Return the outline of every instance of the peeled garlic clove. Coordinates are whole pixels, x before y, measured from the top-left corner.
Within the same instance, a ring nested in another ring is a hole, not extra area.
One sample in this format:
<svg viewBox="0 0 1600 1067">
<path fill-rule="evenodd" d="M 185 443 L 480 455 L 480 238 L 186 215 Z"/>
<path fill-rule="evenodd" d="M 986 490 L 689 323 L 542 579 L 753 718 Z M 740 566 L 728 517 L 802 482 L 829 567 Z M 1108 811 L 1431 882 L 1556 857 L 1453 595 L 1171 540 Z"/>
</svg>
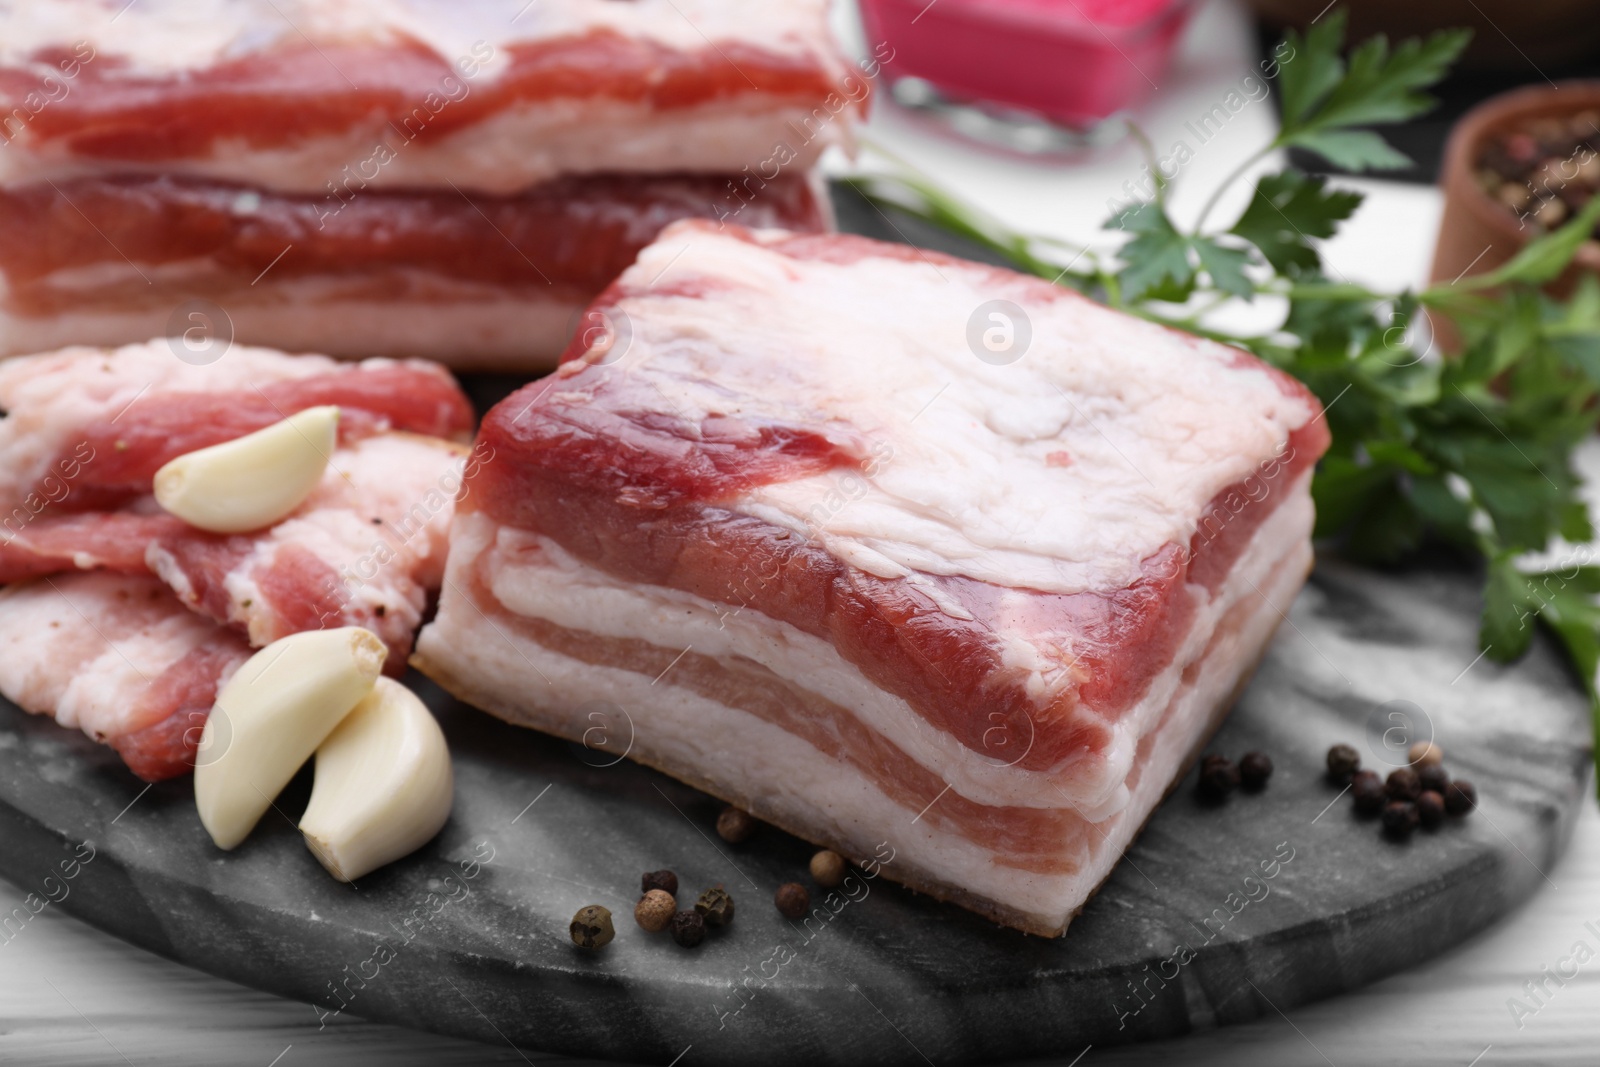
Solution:
<svg viewBox="0 0 1600 1067">
<path fill-rule="evenodd" d="M 291 514 L 318 485 L 336 443 L 339 411 L 335 405 L 309 408 L 252 434 L 181 455 L 159 468 L 154 479 L 154 496 L 165 510 L 197 528 L 219 533 L 241 533 L 268 527 Z"/>
<path fill-rule="evenodd" d="M 269 644 L 244 663 L 221 691 L 201 736 L 194 777 L 195 795 L 201 821 L 219 847 L 230 850 L 242 842 L 285 785 L 347 715 L 372 689 L 387 655 L 387 648 L 370 630 L 348 627 L 294 634 Z"/>
<path fill-rule="evenodd" d="M 349 882 L 412 852 L 434 837 L 447 821 L 453 802 L 453 770 L 445 738 L 432 714 L 415 694 L 393 679 L 379 677 L 372 692 L 357 705 L 317 751 L 312 797 L 299 825 L 311 850 L 336 879 Z"/>
</svg>

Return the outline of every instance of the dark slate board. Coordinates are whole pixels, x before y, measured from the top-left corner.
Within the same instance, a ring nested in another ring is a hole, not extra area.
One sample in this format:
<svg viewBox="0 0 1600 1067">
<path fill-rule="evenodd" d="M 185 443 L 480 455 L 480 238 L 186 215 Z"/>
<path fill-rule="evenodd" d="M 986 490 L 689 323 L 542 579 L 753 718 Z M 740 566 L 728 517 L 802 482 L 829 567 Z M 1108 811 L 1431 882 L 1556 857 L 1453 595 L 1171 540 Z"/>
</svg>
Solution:
<svg viewBox="0 0 1600 1067">
<path fill-rule="evenodd" d="M 106 748 L 7 706 L 0 716 L 0 871 L 23 886 L 61 893 L 42 879 L 85 838 L 96 849 L 59 906 L 130 941 L 221 976 L 332 1009 L 341 982 L 348 1013 L 490 1041 L 589 1056 L 667 1063 L 693 1046 L 684 1064 L 924 1064 L 1052 1054 L 1069 1059 L 1088 1045 L 1161 1037 L 1243 1020 L 1353 988 L 1453 946 L 1538 890 L 1566 844 L 1588 782 L 1588 706 L 1560 660 L 1542 644 L 1512 670 L 1473 660 L 1477 587 L 1469 575 L 1426 572 L 1391 577 L 1325 563 L 1296 603 L 1254 682 L 1212 746 L 1233 755 L 1258 747 L 1278 765 L 1268 791 L 1207 808 L 1196 799 L 1192 772 L 1161 807 L 1124 861 L 1062 940 L 1030 938 L 876 879 L 811 930 L 783 920 L 769 902 L 776 885 L 803 875 L 809 847 L 770 828 L 736 849 L 712 834 L 716 802 L 667 778 L 604 754 L 511 728 L 422 686 L 447 727 L 458 772 L 456 811 L 442 836 L 419 854 L 346 888 L 325 876 L 292 828 L 309 789 L 302 775 L 243 848 L 227 856 L 213 849 L 197 820 L 187 779 L 142 789 Z M 1334 741 L 1356 742 L 1369 766 L 1379 762 L 1391 711 L 1429 722 L 1453 769 L 1478 783 L 1482 811 L 1401 845 L 1384 840 L 1321 776 L 1321 756 Z M 631 922 L 641 870 L 675 867 L 688 890 L 724 882 L 739 902 L 735 925 L 691 954 Z M 618 939 L 599 955 L 574 949 L 565 930 L 573 911 L 600 902 L 617 914 Z M 493 859 L 462 877 L 461 861 L 493 849 Z M 1293 852 L 1267 880 L 1260 866 Z"/>
</svg>

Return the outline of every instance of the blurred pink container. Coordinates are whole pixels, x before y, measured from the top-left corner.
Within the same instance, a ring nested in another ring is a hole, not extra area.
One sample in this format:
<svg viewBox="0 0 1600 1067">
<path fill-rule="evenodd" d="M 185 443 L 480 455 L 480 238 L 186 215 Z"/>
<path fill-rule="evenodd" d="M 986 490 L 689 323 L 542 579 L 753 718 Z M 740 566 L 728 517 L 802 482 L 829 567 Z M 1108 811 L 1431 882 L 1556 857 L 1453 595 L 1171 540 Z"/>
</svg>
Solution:
<svg viewBox="0 0 1600 1067">
<path fill-rule="evenodd" d="M 1155 90 L 1193 6 L 1188 0 L 932 0 L 859 0 L 869 43 L 888 42 L 895 56 L 883 69 L 891 79 L 912 76 L 925 80 L 949 97 L 1027 110 L 1071 126 L 1087 126 L 1141 103 Z"/>
</svg>

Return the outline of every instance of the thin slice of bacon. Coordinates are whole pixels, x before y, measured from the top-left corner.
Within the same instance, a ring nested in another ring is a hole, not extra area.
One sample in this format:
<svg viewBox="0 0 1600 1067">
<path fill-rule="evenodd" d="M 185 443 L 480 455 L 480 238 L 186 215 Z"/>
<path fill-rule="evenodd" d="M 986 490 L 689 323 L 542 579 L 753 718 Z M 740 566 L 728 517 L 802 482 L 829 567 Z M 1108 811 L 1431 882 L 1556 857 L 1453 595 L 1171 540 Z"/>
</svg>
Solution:
<svg viewBox="0 0 1600 1067">
<path fill-rule="evenodd" d="M 243 638 L 188 610 L 154 577 L 94 572 L 59 576 L 0 589 L 0 694 L 30 713 L 47 714 L 116 749 L 133 772 L 145 781 L 157 781 L 189 771 L 218 688 L 251 653 Z"/>
<path fill-rule="evenodd" d="M 466 450 L 448 442 L 409 434 L 383 434 L 336 449 L 320 486 L 295 512 L 272 528 L 244 535 L 217 535 L 194 529 L 143 497 L 117 511 L 45 513 L 0 542 L 0 584 L 67 571 L 100 569 L 161 577 L 189 607 L 241 632 L 257 647 L 303 630 L 350 625 L 373 629 L 390 648 L 389 668 L 398 674 L 403 667 L 429 596 L 440 587 L 447 532 Z"/>
</svg>

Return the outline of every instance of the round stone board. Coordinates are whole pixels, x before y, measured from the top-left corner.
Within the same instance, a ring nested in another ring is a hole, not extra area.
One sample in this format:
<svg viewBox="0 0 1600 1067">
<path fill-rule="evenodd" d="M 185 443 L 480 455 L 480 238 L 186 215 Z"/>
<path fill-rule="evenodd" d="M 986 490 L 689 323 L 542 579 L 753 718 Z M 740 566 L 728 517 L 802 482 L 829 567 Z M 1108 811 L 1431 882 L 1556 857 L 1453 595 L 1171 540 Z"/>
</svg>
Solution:
<svg viewBox="0 0 1600 1067">
<path fill-rule="evenodd" d="M 1243 1020 L 1353 988 L 1455 945 L 1540 889 L 1566 844 L 1589 779 L 1589 707 L 1564 665 L 1543 641 L 1511 669 L 1474 659 L 1477 586 L 1472 575 L 1428 570 L 1389 576 L 1325 561 L 1313 577 L 1210 751 L 1268 751 L 1278 767 L 1265 792 L 1202 805 L 1190 771 L 1063 939 L 1031 938 L 860 873 L 804 923 L 784 920 L 770 902 L 779 883 L 805 879 L 808 845 L 768 827 L 737 848 L 715 837 L 716 802 L 653 771 L 501 723 L 413 678 L 446 725 L 457 770 L 456 810 L 442 835 L 420 853 L 347 887 L 331 880 L 293 829 L 310 787 L 303 774 L 236 853 L 217 852 L 198 823 L 188 778 L 144 788 L 106 747 L 8 706 L 0 711 L 0 872 L 127 941 L 216 974 L 306 1002 L 308 1022 L 340 1012 L 533 1049 L 642 1062 L 698 1064 L 944 1064 L 1051 1054 L 1069 1059 L 1087 1046 L 1160 1037 Z M 1322 775 L 1323 753 L 1336 741 L 1355 743 L 1368 766 L 1384 768 L 1404 743 L 1432 732 L 1453 771 L 1477 783 L 1482 810 L 1401 844 L 1384 839 Z M 736 923 L 692 952 L 637 928 L 630 917 L 643 870 L 675 868 L 687 895 L 722 882 L 738 901 Z M 576 909 L 593 902 L 613 910 L 618 937 L 601 953 L 573 947 L 566 927 Z"/>
</svg>

